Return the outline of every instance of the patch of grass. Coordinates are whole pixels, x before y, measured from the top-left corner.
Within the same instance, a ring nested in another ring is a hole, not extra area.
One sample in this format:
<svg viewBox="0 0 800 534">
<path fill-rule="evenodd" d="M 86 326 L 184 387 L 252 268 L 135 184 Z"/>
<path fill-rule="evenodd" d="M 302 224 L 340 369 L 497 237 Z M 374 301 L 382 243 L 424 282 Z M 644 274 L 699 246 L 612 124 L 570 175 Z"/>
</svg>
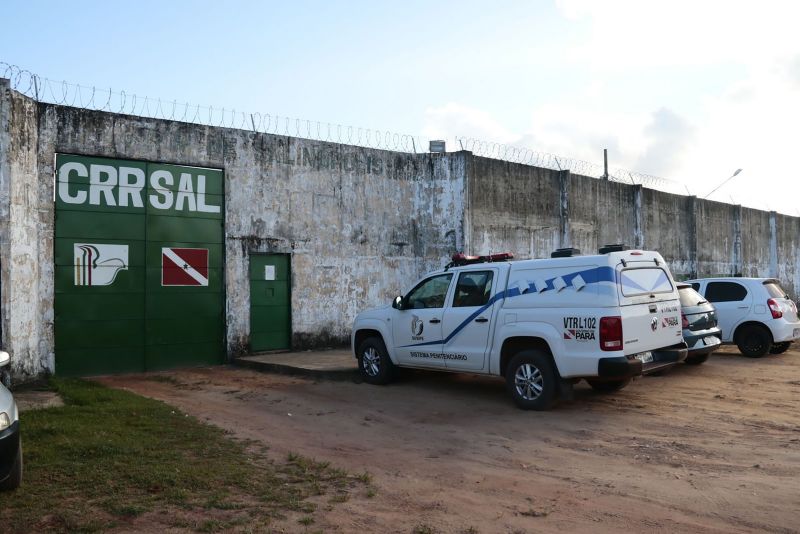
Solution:
<svg viewBox="0 0 800 534">
<path fill-rule="evenodd" d="M 435 534 L 437 531 L 432 527 L 426 524 L 421 524 L 414 527 L 411 534 Z"/>
<path fill-rule="evenodd" d="M 78 379 L 53 379 L 51 384 L 63 398 L 66 405 L 24 413 L 21 424 L 25 459 L 25 474 L 21 489 L 1 495 L 0 520 L 3 532 L 64 531 L 100 531 L 134 525 L 137 519 L 147 514 L 147 525 L 178 526 L 204 532 L 259 529 L 287 513 L 312 514 L 316 506 L 306 498 L 332 491 L 342 503 L 352 488 L 365 484 L 361 476 L 353 476 L 329 465 L 292 453 L 285 463 L 269 461 L 264 455 L 247 449 L 247 443 L 228 438 L 222 430 L 194 419 L 161 402 Z"/>
</svg>

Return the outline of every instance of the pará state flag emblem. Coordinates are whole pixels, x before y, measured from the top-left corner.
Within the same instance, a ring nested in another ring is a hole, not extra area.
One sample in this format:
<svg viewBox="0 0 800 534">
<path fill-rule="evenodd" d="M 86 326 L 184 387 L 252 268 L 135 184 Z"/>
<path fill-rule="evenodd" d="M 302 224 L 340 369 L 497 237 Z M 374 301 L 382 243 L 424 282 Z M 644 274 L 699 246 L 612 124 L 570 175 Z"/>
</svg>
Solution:
<svg viewBox="0 0 800 534">
<path fill-rule="evenodd" d="M 79 286 L 107 286 L 112 284 L 121 270 L 128 270 L 128 264 L 129 252 L 128 245 L 74 243 L 74 285 Z"/>
<path fill-rule="evenodd" d="M 183 248 L 163 247 L 162 252 L 162 286 L 209 286 L 208 269 L 208 249 L 194 248 Z"/>
</svg>

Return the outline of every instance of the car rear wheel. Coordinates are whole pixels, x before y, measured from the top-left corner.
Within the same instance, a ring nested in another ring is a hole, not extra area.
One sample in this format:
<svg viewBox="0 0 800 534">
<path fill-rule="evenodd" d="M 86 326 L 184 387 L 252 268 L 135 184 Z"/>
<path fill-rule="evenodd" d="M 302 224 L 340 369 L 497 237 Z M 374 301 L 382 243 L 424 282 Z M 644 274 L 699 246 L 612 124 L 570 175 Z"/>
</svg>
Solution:
<svg viewBox="0 0 800 534">
<path fill-rule="evenodd" d="M 19 487 L 21 483 L 23 470 L 23 465 L 22 448 L 20 444 L 16 458 L 9 477 L 2 483 L 0 483 L 0 491 L 4 491 L 13 490 Z"/>
<path fill-rule="evenodd" d="M 360 344 L 357 352 L 359 369 L 361 376 L 365 382 L 372 384 L 381 385 L 389 383 L 392 380 L 394 372 L 394 366 L 390 358 L 383 342 L 380 338 L 374 337 L 369 337 Z"/>
<path fill-rule="evenodd" d="M 779 343 L 773 344 L 769 351 L 772 354 L 781 354 L 787 351 L 791 345 L 791 342 L 783 342 Z"/>
<path fill-rule="evenodd" d="M 692 355 L 686 357 L 685 363 L 691 365 L 699 365 L 708 360 L 709 354 L 704 354 L 700 355 Z"/>
<path fill-rule="evenodd" d="M 553 406 L 557 391 L 557 376 L 549 354 L 539 350 L 526 350 L 518 353 L 513 357 L 506 370 L 506 381 L 508 390 L 518 407 L 528 410 L 548 410 Z"/>
<path fill-rule="evenodd" d="M 755 325 L 744 326 L 738 334 L 736 340 L 737 346 L 742 354 L 748 357 L 755 358 L 761 357 L 768 353 L 772 344 L 771 336 L 767 330 L 763 327 Z"/>
<path fill-rule="evenodd" d="M 630 378 L 625 378 L 627 379 L 613 380 L 586 379 L 587 383 L 595 390 L 599 392 L 608 393 L 620 390 L 629 384 L 631 380 Z"/>
</svg>

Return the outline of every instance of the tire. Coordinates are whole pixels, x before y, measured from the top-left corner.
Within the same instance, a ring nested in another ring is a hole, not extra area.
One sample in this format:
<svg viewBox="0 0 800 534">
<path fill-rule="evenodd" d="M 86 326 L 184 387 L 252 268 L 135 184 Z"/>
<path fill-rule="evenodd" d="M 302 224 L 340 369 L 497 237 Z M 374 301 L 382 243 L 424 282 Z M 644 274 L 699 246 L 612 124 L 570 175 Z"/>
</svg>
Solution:
<svg viewBox="0 0 800 534">
<path fill-rule="evenodd" d="M 691 365 L 699 365 L 708 360 L 709 354 L 704 354 L 700 355 L 689 356 L 685 359 L 685 363 Z"/>
<path fill-rule="evenodd" d="M 755 325 L 747 325 L 741 329 L 736 338 L 736 342 L 740 352 L 747 357 L 756 358 L 760 358 L 768 353 L 772 344 L 771 334 L 763 327 Z"/>
<path fill-rule="evenodd" d="M 0 491 L 8 491 L 13 490 L 19 487 L 22 481 L 23 465 L 22 448 L 20 444 L 16 458 L 9 477 L 2 483 L 0 483 Z"/>
<path fill-rule="evenodd" d="M 554 404 L 557 391 L 557 374 L 552 363 L 550 355 L 540 350 L 526 350 L 518 353 L 513 357 L 506 370 L 506 384 L 510 394 L 517 406 L 522 409 L 543 411 L 551 408 Z"/>
<path fill-rule="evenodd" d="M 358 352 L 358 363 L 361 376 L 364 381 L 371 384 L 382 385 L 389 383 L 392 379 L 394 374 L 394 366 L 389 356 L 382 339 L 375 337 L 370 337 L 365 340 L 359 345 Z"/>
<path fill-rule="evenodd" d="M 629 384 L 632 379 L 629 378 L 618 380 L 612 380 L 608 381 L 593 379 L 586 379 L 587 383 L 596 391 L 604 393 L 609 393 L 621 390 L 623 388 Z"/>
<path fill-rule="evenodd" d="M 791 347 L 791 342 L 782 342 L 780 343 L 773 344 L 769 351 L 771 355 L 772 354 L 781 354 L 787 351 Z"/>
</svg>

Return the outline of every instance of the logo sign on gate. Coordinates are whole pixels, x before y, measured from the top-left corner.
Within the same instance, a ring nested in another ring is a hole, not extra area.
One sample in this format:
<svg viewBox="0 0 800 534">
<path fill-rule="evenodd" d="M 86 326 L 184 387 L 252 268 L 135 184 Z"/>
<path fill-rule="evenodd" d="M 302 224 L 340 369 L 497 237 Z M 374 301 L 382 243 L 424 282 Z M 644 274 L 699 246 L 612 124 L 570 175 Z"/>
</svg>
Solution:
<svg viewBox="0 0 800 534">
<path fill-rule="evenodd" d="M 74 285 L 79 286 L 107 286 L 112 284 L 120 270 L 128 270 L 128 245 L 74 243 Z"/>
<path fill-rule="evenodd" d="M 208 249 L 194 248 L 171 248 L 163 247 L 162 252 L 162 286 L 208 286 Z"/>
</svg>

